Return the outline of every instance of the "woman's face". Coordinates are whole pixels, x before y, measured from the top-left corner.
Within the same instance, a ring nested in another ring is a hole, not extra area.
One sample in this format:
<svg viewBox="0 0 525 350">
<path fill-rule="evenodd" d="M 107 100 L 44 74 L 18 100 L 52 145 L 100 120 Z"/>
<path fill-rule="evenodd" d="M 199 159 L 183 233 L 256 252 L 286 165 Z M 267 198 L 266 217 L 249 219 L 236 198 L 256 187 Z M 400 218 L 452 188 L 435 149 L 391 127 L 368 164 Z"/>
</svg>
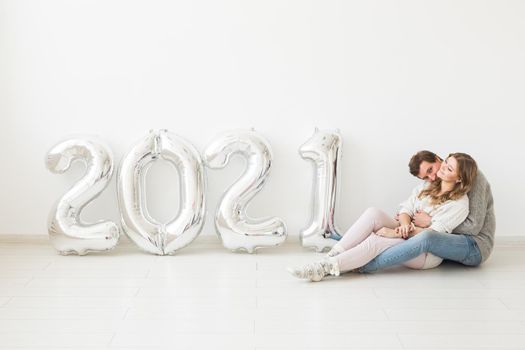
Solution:
<svg viewBox="0 0 525 350">
<path fill-rule="evenodd" d="M 450 156 L 446 160 L 442 162 L 441 166 L 437 174 L 438 177 L 447 182 L 459 182 L 458 167 L 457 161 L 454 157 Z"/>
</svg>

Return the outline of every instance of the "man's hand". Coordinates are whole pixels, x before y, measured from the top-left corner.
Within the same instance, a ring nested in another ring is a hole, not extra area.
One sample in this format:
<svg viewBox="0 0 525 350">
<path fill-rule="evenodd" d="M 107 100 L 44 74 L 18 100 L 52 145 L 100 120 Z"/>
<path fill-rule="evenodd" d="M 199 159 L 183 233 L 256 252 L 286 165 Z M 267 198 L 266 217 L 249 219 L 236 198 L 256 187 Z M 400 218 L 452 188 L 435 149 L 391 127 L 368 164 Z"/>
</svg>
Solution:
<svg viewBox="0 0 525 350">
<path fill-rule="evenodd" d="M 414 215 L 412 222 L 413 222 L 415 226 L 423 228 L 427 228 L 430 226 L 432 217 L 430 215 L 423 211 L 417 211 Z"/>
<path fill-rule="evenodd" d="M 375 234 L 380 236 L 392 238 L 400 238 L 401 236 L 398 232 L 397 234 L 397 229 L 391 229 L 387 227 L 384 227 L 379 230 L 375 232 Z"/>
</svg>

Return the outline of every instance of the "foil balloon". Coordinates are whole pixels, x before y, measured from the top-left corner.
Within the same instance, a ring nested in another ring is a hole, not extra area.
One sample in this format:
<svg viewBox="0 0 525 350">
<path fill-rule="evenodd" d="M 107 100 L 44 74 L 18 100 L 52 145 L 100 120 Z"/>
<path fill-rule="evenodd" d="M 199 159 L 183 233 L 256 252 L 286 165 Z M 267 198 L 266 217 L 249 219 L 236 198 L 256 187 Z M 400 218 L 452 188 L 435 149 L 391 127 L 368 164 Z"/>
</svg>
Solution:
<svg viewBox="0 0 525 350">
<path fill-rule="evenodd" d="M 338 132 L 330 131 L 320 131 L 316 129 L 312 137 L 300 147 L 299 152 L 302 158 L 312 162 L 314 171 L 314 179 L 312 192 L 311 217 L 310 222 L 307 227 L 300 231 L 300 238 L 302 246 L 312 248 L 319 252 L 327 249 L 333 246 L 341 237 L 334 221 L 334 217 L 339 185 L 339 163 L 341 155 L 342 141 L 341 137 Z"/>
<path fill-rule="evenodd" d="M 61 198 L 57 202 L 49 214 L 48 227 L 50 242 L 62 255 L 73 254 L 83 255 L 89 252 L 96 252 L 110 250 L 117 245 L 119 237 L 119 227 L 112 221 L 102 221 L 92 224 L 83 223 L 80 219 L 82 209 L 102 192 L 107 186 L 112 176 L 113 170 L 113 158 L 111 150 L 95 137 L 81 137 L 69 139 L 56 145 L 47 153 L 46 165 L 49 170 L 55 173 L 65 173 L 74 161 L 84 161 L 87 170 L 85 175 Z"/>
<path fill-rule="evenodd" d="M 268 178 L 272 162 L 272 154 L 270 146 L 256 131 L 246 131 L 242 130 L 228 132 L 214 140 L 206 149 L 203 156 L 206 166 L 213 169 L 221 169 L 227 165 L 231 156 L 237 154 L 245 158 L 247 166 L 245 171 L 237 181 L 223 195 L 215 215 L 215 224 L 217 232 L 224 246 L 233 251 L 246 251 L 252 254 L 257 248 L 275 246 L 282 244 L 286 238 L 286 228 L 284 222 L 279 218 L 275 217 L 256 219 L 249 218 L 246 213 L 247 205 L 264 186 Z"/>
<path fill-rule="evenodd" d="M 191 243 L 200 233 L 204 222 L 205 204 L 205 180 L 204 167 L 199 152 L 188 142 L 166 130 L 150 131 L 148 136 L 136 143 L 122 159 L 118 174 L 117 192 L 122 224 L 124 231 L 131 240 L 141 248 L 150 253 L 161 255 L 171 254 Z M 145 180 L 147 172 L 155 160 L 161 159 L 170 162 L 177 169 L 180 179 L 181 202 L 178 214 L 168 223 L 157 222 L 148 212 L 146 205 Z"/>
</svg>

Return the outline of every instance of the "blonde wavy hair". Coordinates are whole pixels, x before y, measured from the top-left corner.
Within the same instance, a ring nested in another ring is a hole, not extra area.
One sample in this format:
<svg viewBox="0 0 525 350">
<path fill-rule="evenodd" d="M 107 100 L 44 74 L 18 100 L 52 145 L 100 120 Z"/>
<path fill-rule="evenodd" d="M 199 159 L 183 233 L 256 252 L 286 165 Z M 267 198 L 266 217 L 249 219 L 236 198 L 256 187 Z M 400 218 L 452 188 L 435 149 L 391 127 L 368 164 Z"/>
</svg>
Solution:
<svg viewBox="0 0 525 350">
<path fill-rule="evenodd" d="M 450 200 L 457 200 L 470 191 L 475 181 L 477 174 L 477 165 L 474 159 L 470 155 L 463 153 L 452 153 L 448 155 L 447 159 L 451 157 L 455 158 L 457 162 L 457 167 L 456 171 L 459 178 L 459 182 L 457 182 L 452 190 L 440 194 L 441 190 L 441 184 L 442 180 L 439 178 L 435 181 L 431 182 L 427 188 L 420 192 L 418 197 L 422 198 L 429 195 L 431 204 L 438 205 Z"/>
</svg>

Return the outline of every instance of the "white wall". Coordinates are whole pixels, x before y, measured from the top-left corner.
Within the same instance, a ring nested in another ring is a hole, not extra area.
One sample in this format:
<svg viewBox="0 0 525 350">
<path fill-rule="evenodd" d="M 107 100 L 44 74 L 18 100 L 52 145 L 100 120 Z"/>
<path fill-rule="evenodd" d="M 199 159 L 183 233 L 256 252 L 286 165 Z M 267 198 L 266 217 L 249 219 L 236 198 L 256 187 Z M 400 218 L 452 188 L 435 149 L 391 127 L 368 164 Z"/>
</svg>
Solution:
<svg viewBox="0 0 525 350">
<path fill-rule="evenodd" d="M 252 216 L 278 215 L 284 218 L 293 236 L 308 222 L 312 173 L 310 165 L 298 156 L 298 147 L 312 134 L 314 127 L 340 129 L 344 141 L 342 171 L 343 177 L 337 219 L 339 226 L 346 229 L 362 210 L 373 204 L 393 212 L 417 181 L 408 174 L 407 161 L 415 151 L 427 148 L 444 155 L 454 150 L 473 154 L 492 185 L 498 221 L 498 235 L 524 235 L 520 219 L 525 211 L 523 176 L 525 65 L 525 1 L 274 1 L 217 0 L 167 1 L 44 1 L 0 0 L 0 234 L 45 234 L 49 208 L 83 172 L 80 164 L 64 175 L 53 175 L 44 168 L 44 155 L 51 146 L 71 133 L 97 134 L 111 143 L 117 162 L 129 147 L 153 128 L 167 128 L 192 141 L 201 151 L 217 134 L 228 129 L 254 127 L 272 143 L 275 162 L 270 181 L 248 210 Z M 150 206 L 156 217 L 167 219 L 177 204 L 177 180 L 171 179 L 175 171 L 163 163 L 154 168 L 149 180 Z M 237 158 L 226 171 L 209 171 L 208 219 L 203 234 L 214 234 L 212 217 L 221 192 L 242 173 L 243 162 Z M 85 220 L 118 219 L 114 179 L 106 192 L 86 209 Z"/>
</svg>

